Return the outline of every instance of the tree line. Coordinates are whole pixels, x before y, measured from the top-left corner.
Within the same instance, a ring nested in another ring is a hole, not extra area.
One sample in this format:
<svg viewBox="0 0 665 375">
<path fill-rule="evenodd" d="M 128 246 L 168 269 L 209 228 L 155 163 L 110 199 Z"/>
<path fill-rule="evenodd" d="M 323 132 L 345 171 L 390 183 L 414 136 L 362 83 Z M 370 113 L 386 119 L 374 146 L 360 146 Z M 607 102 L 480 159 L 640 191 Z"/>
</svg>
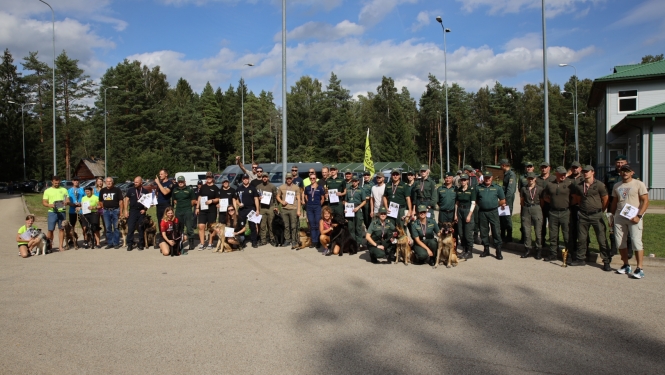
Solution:
<svg viewBox="0 0 665 375">
<path fill-rule="evenodd" d="M 108 69 L 97 85 L 64 50 L 55 60 L 56 114 L 58 174 L 69 179 L 81 158 L 104 158 L 104 108 L 107 114 L 108 174 L 125 179 L 138 175 L 150 176 L 163 167 L 171 171 L 200 170 L 220 171 L 241 154 L 241 107 L 244 99 L 244 129 L 246 162 L 281 162 L 281 107 L 275 106 L 272 92 L 253 93 L 242 80 L 224 90 L 208 83 L 199 94 L 181 77 L 172 88 L 159 66 L 150 68 L 137 61 L 125 60 Z M 440 174 L 439 164 L 446 165 L 445 85 L 432 74 L 419 99 L 415 101 L 406 87 L 397 88 L 392 78 L 384 76 L 375 91 L 354 98 L 335 74 L 331 73 L 327 83 L 306 75 L 298 79 L 287 94 L 288 162 L 363 162 L 366 133 L 369 128 L 373 161 L 404 161 L 413 166 L 431 164 L 434 176 Z M 527 84 L 520 90 L 497 83 L 472 93 L 455 83 L 448 87 L 448 114 L 451 169 L 456 170 L 467 163 L 479 168 L 508 157 L 521 170 L 523 161 L 541 162 L 544 154 L 543 84 Z M 52 172 L 52 68 L 40 58 L 38 52 L 31 52 L 20 61 L 24 74 L 20 73 L 9 50 L 5 50 L 0 67 L 0 140 L 5 162 L 0 165 L 0 180 L 21 179 L 23 174 L 21 106 L 9 103 L 37 103 L 24 108 L 27 178 L 46 179 Z M 553 165 L 569 165 L 575 158 L 573 101 L 574 85 L 577 78 L 573 76 L 562 86 L 549 83 L 550 154 Z M 593 80 L 585 79 L 577 81 L 578 94 L 580 162 L 595 164 L 595 110 L 585 107 Z"/>
</svg>

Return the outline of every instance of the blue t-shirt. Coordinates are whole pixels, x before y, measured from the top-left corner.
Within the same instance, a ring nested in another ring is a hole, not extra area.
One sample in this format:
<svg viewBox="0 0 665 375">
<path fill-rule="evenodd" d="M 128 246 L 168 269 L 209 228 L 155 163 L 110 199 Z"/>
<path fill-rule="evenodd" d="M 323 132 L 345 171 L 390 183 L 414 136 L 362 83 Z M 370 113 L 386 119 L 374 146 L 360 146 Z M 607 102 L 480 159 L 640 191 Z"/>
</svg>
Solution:
<svg viewBox="0 0 665 375">
<path fill-rule="evenodd" d="M 159 205 L 166 204 L 170 204 L 171 200 L 173 184 L 171 180 L 169 178 L 166 182 L 162 182 L 162 187 L 163 187 L 170 190 L 168 194 L 164 195 L 159 188 L 159 186 L 157 186 L 155 190 L 157 191 L 157 202 Z"/>
<path fill-rule="evenodd" d="M 312 189 L 312 185 L 305 187 L 305 191 L 307 202 L 307 206 L 321 206 L 321 196 L 325 196 L 324 188 L 319 184 L 316 189 Z"/>
<path fill-rule="evenodd" d="M 292 183 L 295 185 L 301 188 L 303 187 L 303 179 L 299 177 L 294 177 Z"/>
<path fill-rule="evenodd" d="M 76 188 L 73 187 L 68 190 L 69 200 L 70 198 L 70 203 L 74 204 L 75 203 L 81 203 L 82 198 L 86 195 L 85 194 L 84 189 L 80 187 Z M 70 206 L 69 209 L 69 213 L 76 213 L 76 207 Z"/>
</svg>

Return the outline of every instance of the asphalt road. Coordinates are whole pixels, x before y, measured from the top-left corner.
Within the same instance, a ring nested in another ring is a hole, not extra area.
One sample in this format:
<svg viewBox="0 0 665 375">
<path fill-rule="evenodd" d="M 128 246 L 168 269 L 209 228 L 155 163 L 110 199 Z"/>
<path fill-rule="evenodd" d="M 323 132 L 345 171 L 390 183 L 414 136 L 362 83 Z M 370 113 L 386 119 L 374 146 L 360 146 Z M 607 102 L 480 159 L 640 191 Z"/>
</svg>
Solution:
<svg viewBox="0 0 665 375">
<path fill-rule="evenodd" d="M 18 258 L 14 237 L 25 216 L 19 196 L 0 198 L 0 210 L 6 218 L 1 228 L 0 275 L 0 343 L 0 374 L 387 374 L 533 374 L 665 374 L 665 268 L 648 268 L 642 281 L 603 271 L 595 266 L 561 268 L 558 264 L 519 258 L 518 254 L 506 253 L 504 261 L 477 257 L 452 269 L 369 263 L 367 255 L 324 257 L 311 248 L 299 251 L 266 247 L 228 254 L 193 251 L 186 257 L 166 258 L 153 249 L 141 252 L 120 250 L 74 250 L 26 259 Z"/>
</svg>

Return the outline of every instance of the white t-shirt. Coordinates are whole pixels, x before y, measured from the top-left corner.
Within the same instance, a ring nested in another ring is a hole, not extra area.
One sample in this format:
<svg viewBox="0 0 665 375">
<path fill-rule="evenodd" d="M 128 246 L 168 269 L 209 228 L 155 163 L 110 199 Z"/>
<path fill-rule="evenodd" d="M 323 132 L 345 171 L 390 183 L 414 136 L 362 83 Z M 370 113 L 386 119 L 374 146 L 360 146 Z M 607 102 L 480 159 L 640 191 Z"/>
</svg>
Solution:
<svg viewBox="0 0 665 375">
<path fill-rule="evenodd" d="M 617 202 L 617 212 L 621 212 L 625 205 L 629 204 L 635 207 L 639 207 L 639 196 L 647 194 L 649 193 L 644 183 L 640 180 L 632 179 L 632 181 L 625 183 L 622 181 L 615 184 L 612 192 L 612 196 L 618 199 Z"/>
<path fill-rule="evenodd" d="M 384 194 L 386 184 L 385 183 L 380 186 L 378 185 L 373 186 L 371 190 L 371 195 L 374 202 L 374 208 L 373 213 L 378 213 L 378 211 L 382 204 L 382 201 Z"/>
</svg>

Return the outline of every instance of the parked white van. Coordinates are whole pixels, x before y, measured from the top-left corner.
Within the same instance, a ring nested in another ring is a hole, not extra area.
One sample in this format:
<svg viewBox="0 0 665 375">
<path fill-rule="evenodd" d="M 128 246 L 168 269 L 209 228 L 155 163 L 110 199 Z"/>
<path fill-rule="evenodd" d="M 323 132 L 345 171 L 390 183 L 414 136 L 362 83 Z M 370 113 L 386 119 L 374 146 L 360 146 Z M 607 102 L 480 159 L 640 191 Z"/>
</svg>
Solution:
<svg viewBox="0 0 665 375">
<path fill-rule="evenodd" d="M 204 181 L 205 183 L 206 177 L 206 172 L 204 171 L 201 171 L 197 172 L 177 172 L 175 175 L 176 182 L 178 177 L 183 176 L 185 177 L 186 185 L 194 187 L 196 187 L 199 180 Z"/>
</svg>

